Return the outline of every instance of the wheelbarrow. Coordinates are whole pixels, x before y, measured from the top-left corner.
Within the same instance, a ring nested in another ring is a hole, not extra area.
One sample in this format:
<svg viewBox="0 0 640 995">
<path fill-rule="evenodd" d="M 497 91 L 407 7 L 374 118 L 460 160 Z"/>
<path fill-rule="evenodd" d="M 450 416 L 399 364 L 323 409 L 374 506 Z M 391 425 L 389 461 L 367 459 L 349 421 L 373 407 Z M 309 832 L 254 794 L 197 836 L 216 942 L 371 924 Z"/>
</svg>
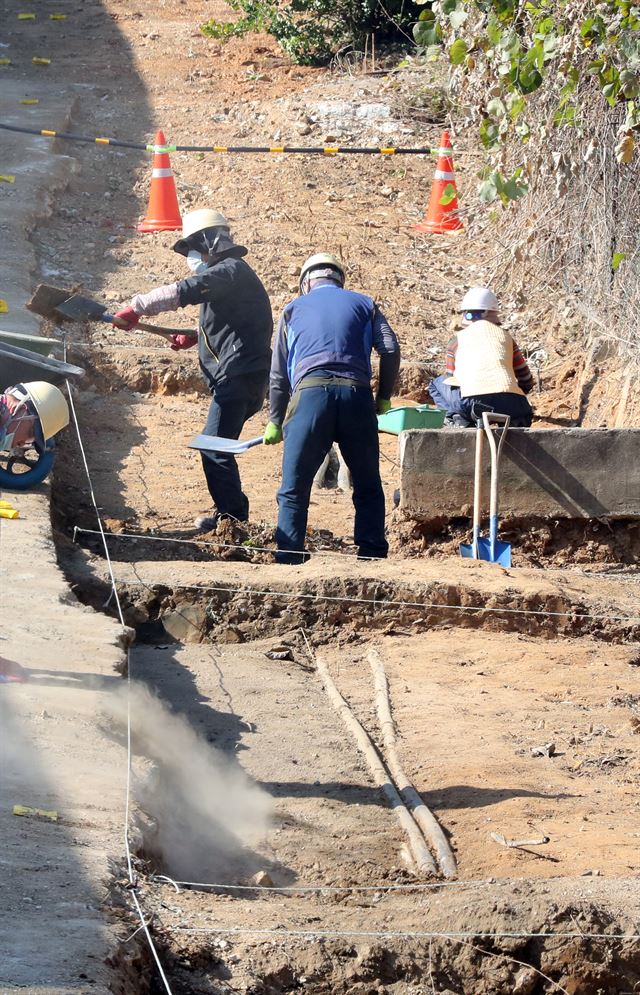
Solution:
<svg viewBox="0 0 640 995">
<path fill-rule="evenodd" d="M 34 381 L 45 381 L 57 385 L 67 380 L 81 377 L 85 373 L 82 368 L 0 341 L 0 392 L 19 383 Z M 11 491 L 27 491 L 44 480 L 52 469 L 55 459 L 55 439 L 50 439 L 43 447 L 35 443 L 0 452 L 0 489 Z"/>
</svg>

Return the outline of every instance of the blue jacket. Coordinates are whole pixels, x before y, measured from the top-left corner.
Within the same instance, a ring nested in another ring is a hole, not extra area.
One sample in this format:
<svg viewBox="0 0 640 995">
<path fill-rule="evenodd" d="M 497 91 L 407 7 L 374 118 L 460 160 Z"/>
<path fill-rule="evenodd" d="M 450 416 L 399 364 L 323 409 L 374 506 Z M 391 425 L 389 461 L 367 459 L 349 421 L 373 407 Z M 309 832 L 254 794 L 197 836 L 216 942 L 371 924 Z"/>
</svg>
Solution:
<svg viewBox="0 0 640 995">
<path fill-rule="evenodd" d="M 381 354 L 380 397 L 391 396 L 399 364 L 399 348 L 397 340 L 387 321 L 370 297 L 340 287 L 331 280 L 316 286 L 307 294 L 297 298 L 285 307 L 278 326 L 272 361 L 270 381 L 271 420 L 276 424 L 282 423 L 290 395 L 303 378 L 314 371 L 331 372 L 369 386 L 371 379 L 371 351 L 373 347 Z M 386 360 L 384 375 L 382 359 Z"/>
</svg>

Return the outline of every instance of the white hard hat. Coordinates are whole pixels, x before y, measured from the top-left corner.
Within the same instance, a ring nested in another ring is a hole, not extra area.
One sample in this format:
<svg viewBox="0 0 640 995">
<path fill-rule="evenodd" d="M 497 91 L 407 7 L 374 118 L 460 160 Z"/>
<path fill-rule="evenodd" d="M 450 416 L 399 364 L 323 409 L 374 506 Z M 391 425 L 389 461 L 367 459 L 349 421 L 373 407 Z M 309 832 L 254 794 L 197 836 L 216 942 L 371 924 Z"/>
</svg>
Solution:
<svg viewBox="0 0 640 995">
<path fill-rule="evenodd" d="M 499 309 L 499 303 L 497 297 L 490 289 L 482 287 L 474 287 L 469 289 L 463 298 L 459 308 L 460 312 L 471 311 L 488 311 L 497 312 Z"/>
<path fill-rule="evenodd" d="M 228 233 L 230 226 L 228 221 L 220 212 L 204 208 L 189 212 L 182 217 L 182 236 L 173 246 L 174 251 L 178 252 L 185 255 L 188 250 L 186 240 L 196 234 L 209 228 L 224 228 Z"/>
<path fill-rule="evenodd" d="M 22 384 L 35 409 L 41 424 L 42 432 L 45 441 L 49 440 L 69 424 L 69 408 L 66 400 L 59 388 L 47 382 L 37 381 Z"/>
<path fill-rule="evenodd" d="M 301 268 L 300 275 L 300 286 L 305 278 L 312 270 L 319 269 L 328 269 L 337 270 L 340 275 L 343 283 L 345 278 L 345 270 L 341 261 L 332 253 L 321 252 L 312 255 L 306 260 Z"/>
</svg>

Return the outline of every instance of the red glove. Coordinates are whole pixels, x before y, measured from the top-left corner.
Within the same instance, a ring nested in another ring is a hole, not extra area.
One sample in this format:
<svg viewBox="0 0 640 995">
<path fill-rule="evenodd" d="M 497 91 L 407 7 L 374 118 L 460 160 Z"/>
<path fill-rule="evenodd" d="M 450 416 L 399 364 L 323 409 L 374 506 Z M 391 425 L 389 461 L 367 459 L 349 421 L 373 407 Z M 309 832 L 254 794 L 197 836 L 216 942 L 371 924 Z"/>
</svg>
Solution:
<svg viewBox="0 0 640 995">
<path fill-rule="evenodd" d="M 197 344 L 198 339 L 197 335 L 182 334 L 172 335 L 170 347 L 173 351 L 179 351 L 183 349 L 191 348 Z"/>
<path fill-rule="evenodd" d="M 132 307 L 129 306 L 117 312 L 114 316 L 113 324 L 120 328 L 127 329 L 133 328 L 138 324 L 140 317 L 134 310 Z"/>
</svg>

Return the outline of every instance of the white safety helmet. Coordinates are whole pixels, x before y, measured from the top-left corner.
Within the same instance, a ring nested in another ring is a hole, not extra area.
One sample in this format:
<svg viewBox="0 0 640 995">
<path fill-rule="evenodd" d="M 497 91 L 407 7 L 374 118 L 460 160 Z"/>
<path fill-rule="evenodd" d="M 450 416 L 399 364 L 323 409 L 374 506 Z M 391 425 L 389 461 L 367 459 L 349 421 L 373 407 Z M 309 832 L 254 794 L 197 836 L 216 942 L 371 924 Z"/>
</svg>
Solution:
<svg viewBox="0 0 640 995">
<path fill-rule="evenodd" d="M 482 287 L 474 287 L 469 289 L 463 298 L 459 308 L 460 312 L 465 312 L 469 311 L 476 312 L 480 311 L 489 312 L 497 312 L 499 309 L 499 303 L 497 297 L 490 289 Z"/>
<path fill-rule="evenodd" d="M 215 228 L 224 229 L 228 235 L 230 228 L 229 222 L 220 212 L 204 208 L 189 212 L 182 217 L 182 236 L 173 246 L 174 251 L 186 256 L 190 247 L 187 241 L 193 236 L 208 229 Z"/>
<path fill-rule="evenodd" d="M 345 270 L 343 264 L 335 254 L 323 252 L 319 252 L 308 257 L 301 268 L 299 281 L 301 290 L 304 279 L 314 271 L 319 271 L 313 274 L 316 277 L 325 276 L 329 278 L 335 278 L 336 270 L 342 286 L 345 280 Z"/>
<path fill-rule="evenodd" d="M 10 388 L 8 392 L 23 400 L 27 399 L 31 401 L 40 422 L 43 437 L 46 442 L 69 424 L 69 408 L 66 400 L 59 388 L 47 382 L 41 381 L 22 383 L 16 387 Z"/>
</svg>

